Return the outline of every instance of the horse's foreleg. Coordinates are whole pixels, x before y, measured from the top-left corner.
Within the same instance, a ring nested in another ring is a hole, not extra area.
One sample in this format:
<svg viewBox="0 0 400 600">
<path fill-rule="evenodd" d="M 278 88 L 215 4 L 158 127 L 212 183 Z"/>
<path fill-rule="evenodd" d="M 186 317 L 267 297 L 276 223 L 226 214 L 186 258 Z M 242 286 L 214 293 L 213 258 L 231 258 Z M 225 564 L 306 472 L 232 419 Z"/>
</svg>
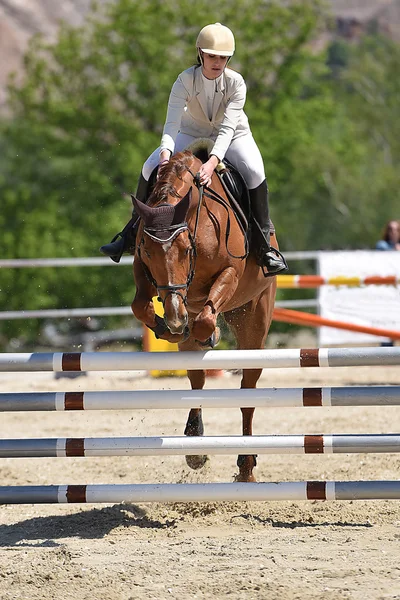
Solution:
<svg viewBox="0 0 400 600">
<path fill-rule="evenodd" d="M 185 429 L 184 434 L 188 436 L 202 436 L 204 433 L 204 428 L 202 418 L 202 412 L 201 408 L 191 408 L 187 421 Z M 192 389 L 202 390 L 205 382 L 205 371 L 196 371 L 188 370 L 188 376 L 191 383 Z"/>
<path fill-rule="evenodd" d="M 203 309 L 197 316 L 193 323 L 192 334 L 195 339 L 204 342 L 210 338 L 216 329 L 217 318 L 219 313 L 223 311 L 224 307 L 231 299 L 237 288 L 239 279 L 236 269 L 229 267 L 220 274 L 211 287 L 207 300 Z"/>
</svg>

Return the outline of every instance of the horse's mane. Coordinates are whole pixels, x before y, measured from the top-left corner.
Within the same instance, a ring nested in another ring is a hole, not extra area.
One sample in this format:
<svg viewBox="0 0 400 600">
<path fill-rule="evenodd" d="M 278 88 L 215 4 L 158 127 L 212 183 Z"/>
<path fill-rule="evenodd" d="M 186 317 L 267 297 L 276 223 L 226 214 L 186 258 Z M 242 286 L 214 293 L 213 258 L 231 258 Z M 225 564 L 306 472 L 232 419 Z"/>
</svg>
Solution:
<svg viewBox="0 0 400 600">
<path fill-rule="evenodd" d="M 192 152 L 186 149 L 185 151 L 178 153 L 171 158 L 169 162 L 159 168 L 159 175 L 154 187 L 149 198 L 149 206 L 163 201 L 167 201 L 168 197 L 172 196 L 176 198 L 181 198 L 175 187 L 177 178 L 181 180 L 183 175 L 191 166 L 194 156 Z"/>
</svg>

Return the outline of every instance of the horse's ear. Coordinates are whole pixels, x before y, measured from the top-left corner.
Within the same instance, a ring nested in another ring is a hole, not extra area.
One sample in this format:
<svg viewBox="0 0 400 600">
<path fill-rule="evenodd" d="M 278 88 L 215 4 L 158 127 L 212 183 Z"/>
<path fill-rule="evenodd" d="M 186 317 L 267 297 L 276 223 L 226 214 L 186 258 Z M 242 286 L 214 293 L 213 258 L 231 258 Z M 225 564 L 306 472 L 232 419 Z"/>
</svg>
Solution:
<svg viewBox="0 0 400 600">
<path fill-rule="evenodd" d="M 187 193 L 184 197 L 175 207 L 173 223 L 176 224 L 183 223 L 185 220 L 190 204 L 192 192 L 192 188 L 190 188 Z"/>
<path fill-rule="evenodd" d="M 147 206 L 132 194 L 131 195 L 132 202 L 135 212 L 142 218 L 143 218 L 144 208 L 142 208 Z"/>
</svg>

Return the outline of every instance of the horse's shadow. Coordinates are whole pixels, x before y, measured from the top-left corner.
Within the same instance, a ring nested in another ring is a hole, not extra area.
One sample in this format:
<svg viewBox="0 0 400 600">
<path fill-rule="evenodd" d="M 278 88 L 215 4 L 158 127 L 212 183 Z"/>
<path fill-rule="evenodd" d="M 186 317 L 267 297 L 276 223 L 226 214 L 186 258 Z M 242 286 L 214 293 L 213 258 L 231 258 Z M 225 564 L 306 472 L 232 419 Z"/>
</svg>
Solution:
<svg viewBox="0 0 400 600">
<path fill-rule="evenodd" d="M 146 511 L 133 504 L 123 504 L 99 509 L 83 510 L 77 513 L 58 516 L 53 515 L 44 517 L 36 517 L 28 519 L 9 525 L 0 524 L 0 547 L 25 546 L 50 547 L 62 546 L 64 544 L 56 541 L 64 538 L 101 539 L 118 527 L 134 527 L 154 529 L 167 529 L 175 526 L 175 520 L 169 520 L 161 521 L 148 518 Z"/>
</svg>

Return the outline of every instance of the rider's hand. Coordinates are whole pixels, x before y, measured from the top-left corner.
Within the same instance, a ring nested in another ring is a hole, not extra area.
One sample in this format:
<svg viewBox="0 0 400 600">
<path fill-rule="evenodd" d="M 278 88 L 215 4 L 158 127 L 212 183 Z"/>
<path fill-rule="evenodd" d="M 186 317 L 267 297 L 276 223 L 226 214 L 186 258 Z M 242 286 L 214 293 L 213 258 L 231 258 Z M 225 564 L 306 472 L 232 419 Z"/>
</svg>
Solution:
<svg viewBox="0 0 400 600">
<path fill-rule="evenodd" d="M 160 153 L 159 166 L 158 164 L 159 168 L 157 174 L 157 178 L 158 180 L 160 170 L 160 166 L 161 167 L 168 163 L 171 155 L 169 151 L 167 150 L 165 150 Z"/>
<path fill-rule="evenodd" d="M 199 171 L 200 177 L 200 185 L 209 186 L 211 183 L 212 176 L 215 169 L 219 162 L 219 159 L 214 155 L 212 155 L 207 162 L 202 165 Z"/>
</svg>

